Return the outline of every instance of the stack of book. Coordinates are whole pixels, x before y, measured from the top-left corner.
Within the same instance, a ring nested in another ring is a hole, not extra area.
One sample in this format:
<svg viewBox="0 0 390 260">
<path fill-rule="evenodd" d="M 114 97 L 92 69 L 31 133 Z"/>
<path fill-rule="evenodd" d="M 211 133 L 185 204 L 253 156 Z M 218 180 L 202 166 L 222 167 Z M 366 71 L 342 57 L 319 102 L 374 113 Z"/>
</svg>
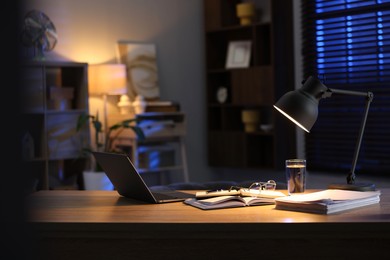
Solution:
<svg viewBox="0 0 390 260">
<path fill-rule="evenodd" d="M 180 111 L 180 105 L 178 102 L 170 101 L 166 101 L 158 100 L 156 101 L 147 101 L 147 106 L 146 104 L 145 112 L 176 112 Z"/>
<path fill-rule="evenodd" d="M 348 210 L 379 203 L 380 199 L 380 191 L 355 191 L 345 190 L 329 189 L 316 192 L 304 194 L 298 194 L 275 199 L 276 209 L 323 214 L 330 214 Z"/>
<path fill-rule="evenodd" d="M 204 210 L 230 208 L 250 206 L 258 206 L 275 204 L 275 209 L 321 214 L 331 214 L 380 203 L 380 191 L 364 191 L 366 192 L 331 189 L 323 190 L 316 192 L 298 194 L 287 196 L 283 193 L 279 191 L 255 190 L 241 189 L 239 190 L 221 190 L 196 192 L 196 198 L 185 199 L 184 203 Z"/>
</svg>

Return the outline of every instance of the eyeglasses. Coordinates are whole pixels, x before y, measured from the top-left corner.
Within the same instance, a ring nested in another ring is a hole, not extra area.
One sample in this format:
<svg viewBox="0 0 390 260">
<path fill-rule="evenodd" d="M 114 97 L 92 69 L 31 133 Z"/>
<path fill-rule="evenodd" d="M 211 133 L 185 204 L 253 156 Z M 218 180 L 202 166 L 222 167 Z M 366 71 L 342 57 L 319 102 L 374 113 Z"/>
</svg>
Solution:
<svg viewBox="0 0 390 260">
<path fill-rule="evenodd" d="M 241 189 L 256 190 L 275 190 L 276 188 L 276 182 L 273 180 L 269 180 L 266 182 L 257 182 L 253 183 L 247 188 L 236 186 L 231 186 L 229 189 L 229 191 L 233 190 L 237 190 L 237 191 Z"/>
</svg>

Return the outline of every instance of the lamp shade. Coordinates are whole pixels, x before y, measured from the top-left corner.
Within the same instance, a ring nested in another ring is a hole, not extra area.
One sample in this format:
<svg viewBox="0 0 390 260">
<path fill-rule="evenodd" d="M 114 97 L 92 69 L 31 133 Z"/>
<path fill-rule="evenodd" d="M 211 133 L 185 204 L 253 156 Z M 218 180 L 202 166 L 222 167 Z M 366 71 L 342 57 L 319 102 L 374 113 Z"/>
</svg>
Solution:
<svg viewBox="0 0 390 260">
<path fill-rule="evenodd" d="M 313 77 L 309 77 L 301 88 L 293 91 L 288 92 L 284 95 L 275 103 L 274 107 L 285 116 L 296 124 L 304 130 L 309 132 L 312 127 L 317 119 L 318 115 L 318 109 L 319 101 L 324 95 L 328 88 L 322 84 L 319 80 Z"/>
<path fill-rule="evenodd" d="M 89 92 L 90 94 L 103 95 L 121 95 L 127 93 L 127 85 L 126 68 L 125 64 L 98 64 L 96 65 L 89 65 L 88 70 Z"/>
</svg>

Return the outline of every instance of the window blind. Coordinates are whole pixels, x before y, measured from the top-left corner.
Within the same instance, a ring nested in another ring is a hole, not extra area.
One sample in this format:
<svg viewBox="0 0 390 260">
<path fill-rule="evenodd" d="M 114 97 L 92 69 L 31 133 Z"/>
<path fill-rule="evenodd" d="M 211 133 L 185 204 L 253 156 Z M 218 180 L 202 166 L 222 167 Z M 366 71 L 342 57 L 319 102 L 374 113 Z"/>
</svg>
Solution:
<svg viewBox="0 0 390 260">
<path fill-rule="evenodd" d="M 381 175 L 390 174 L 390 24 L 390 0 L 314 0 L 301 0 L 302 26 L 302 44 L 303 70 L 305 77 L 311 75 L 318 76 L 328 88 L 352 90 L 365 92 L 370 91 L 375 95 L 369 111 L 361 148 L 355 172 L 377 173 Z M 320 101 L 318 118 L 310 133 L 305 135 L 305 148 L 306 158 L 310 164 L 311 169 L 336 171 L 345 172 L 350 170 L 366 101 L 363 97 L 340 95 L 333 94 L 331 98 L 324 99 Z"/>
</svg>

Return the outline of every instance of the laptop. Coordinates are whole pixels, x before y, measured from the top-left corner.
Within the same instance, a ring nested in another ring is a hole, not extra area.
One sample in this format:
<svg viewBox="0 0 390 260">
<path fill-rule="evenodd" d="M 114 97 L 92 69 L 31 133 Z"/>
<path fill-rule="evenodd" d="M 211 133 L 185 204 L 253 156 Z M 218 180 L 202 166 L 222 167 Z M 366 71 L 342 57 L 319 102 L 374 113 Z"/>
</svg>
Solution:
<svg viewBox="0 0 390 260">
<path fill-rule="evenodd" d="M 151 191 L 144 181 L 140 174 L 134 166 L 129 157 L 125 154 L 102 152 L 92 152 L 97 162 L 102 168 L 112 183 L 114 187 L 121 196 L 139 200 L 150 203 L 162 203 L 182 201 L 188 198 L 194 198 L 196 195 L 175 190 L 163 191 Z"/>
</svg>

